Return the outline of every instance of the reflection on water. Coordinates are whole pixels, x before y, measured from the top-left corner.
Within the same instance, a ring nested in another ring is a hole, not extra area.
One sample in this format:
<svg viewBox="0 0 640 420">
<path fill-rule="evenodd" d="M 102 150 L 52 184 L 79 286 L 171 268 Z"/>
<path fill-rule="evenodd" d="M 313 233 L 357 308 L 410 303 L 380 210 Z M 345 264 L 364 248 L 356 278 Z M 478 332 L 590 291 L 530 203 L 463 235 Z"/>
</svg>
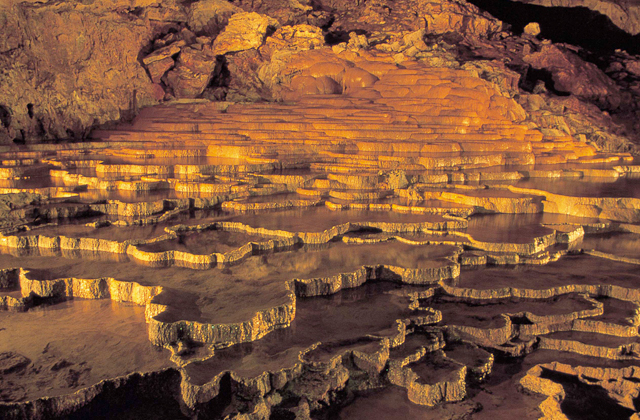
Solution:
<svg viewBox="0 0 640 420">
<path fill-rule="evenodd" d="M 13 398 L 28 399 L 65 394 L 81 387 L 93 385 L 101 380 L 136 372 L 154 371 L 170 366 L 168 351 L 155 347 L 149 342 L 143 307 L 131 304 L 113 302 L 109 300 L 80 300 L 76 299 L 49 306 L 34 308 L 26 312 L 0 312 L 0 353 L 13 352 L 29 360 L 24 367 L 0 377 L 0 391 L 10 387 L 14 388 Z"/>
<path fill-rule="evenodd" d="M 434 308 L 442 312 L 442 323 L 448 325 L 464 325 L 482 328 L 496 328 L 504 326 L 505 322 L 501 314 L 520 314 L 526 311 L 538 316 L 569 314 L 578 311 L 593 309 L 596 308 L 592 303 L 577 295 L 566 294 L 547 300 L 512 299 L 503 299 L 484 301 L 461 301 L 457 298 L 445 296 L 420 300 L 421 307 L 429 307 Z"/>
<path fill-rule="evenodd" d="M 284 283 L 294 278 L 311 278 L 328 276 L 354 271 L 365 265 L 387 264 L 401 267 L 418 268 L 435 267 L 452 264 L 446 257 L 455 254 L 456 248 L 448 246 L 416 246 L 387 242 L 375 244 L 357 245 L 334 242 L 323 246 L 307 246 L 283 252 L 251 256 L 241 264 L 218 270 L 197 270 L 175 267 L 154 268 L 126 261 L 112 261 L 118 254 L 104 254 L 109 260 L 70 259 L 54 256 L 41 256 L 41 250 L 32 256 L 22 256 L 0 255 L 0 269 L 21 266 L 34 272 L 29 276 L 42 279 L 65 278 L 69 277 L 86 278 L 112 277 L 119 280 L 134 281 L 144 285 L 158 285 L 168 288 L 167 292 L 156 298 L 156 302 L 171 305 L 170 311 L 162 315 L 165 321 L 183 319 L 218 323 L 243 321 L 251 317 L 256 311 L 273 307 L 288 301 L 288 293 Z"/>
<path fill-rule="evenodd" d="M 511 214 L 476 215 L 470 219 L 468 227 L 466 231 L 474 239 L 478 241 L 498 243 L 531 243 L 535 238 L 550 234 L 553 230 L 542 226 L 541 224 L 545 218 L 543 213 L 537 214 L 525 214 L 521 215 Z"/>
<path fill-rule="evenodd" d="M 626 178 L 614 179 L 606 178 L 602 179 L 596 178 L 586 178 L 571 180 L 562 179 L 558 180 L 543 178 L 523 180 L 516 183 L 517 187 L 538 189 L 557 194 L 580 197 L 629 197 L 640 198 L 640 179 L 635 179 L 632 177 L 624 177 Z"/>
<path fill-rule="evenodd" d="M 607 234 L 593 235 L 586 236 L 582 241 L 581 246 L 584 249 L 591 249 L 619 256 L 637 259 L 640 259 L 640 234 L 628 233 L 605 233 Z"/>
<path fill-rule="evenodd" d="M 213 253 L 225 253 L 236 249 L 250 242 L 264 242 L 268 240 L 268 237 L 251 235 L 241 232 L 225 231 L 213 229 L 205 230 L 205 231 L 181 234 L 175 239 L 161 241 L 146 245 L 139 245 L 138 248 L 144 251 L 153 252 L 162 252 L 170 250 L 181 251 L 199 255 L 205 255 Z"/>
<path fill-rule="evenodd" d="M 265 213 L 257 213 L 234 216 L 230 220 L 247 224 L 253 227 L 263 227 L 269 229 L 279 229 L 291 232 L 319 232 L 329 229 L 334 226 L 350 222 L 355 223 L 359 222 L 396 223 L 430 223 L 441 222 L 445 220 L 441 216 L 433 215 L 419 215 L 388 212 L 351 210 L 333 211 L 325 207 L 316 207 Z"/>
<path fill-rule="evenodd" d="M 480 289 L 494 289 L 507 287 L 537 289 L 545 289 L 560 286 L 575 284 L 612 284 L 624 287 L 635 288 L 640 284 L 640 271 L 637 265 L 604 260 L 586 255 L 568 255 L 555 262 L 540 266 L 489 267 L 481 269 L 463 268 L 457 286 Z"/>
<path fill-rule="evenodd" d="M 286 281 L 333 276 L 383 264 L 406 268 L 437 268 L 456 264 L 459 250 L 471 248 L 465 239 L 456 240 L 461 246 L 408 245 L 398 241 L 358 244 L 344 243 L 339 236 L 327 244 L 301 245 L 251 256 L 235 264 L 200 270 L 170 266 L 147 266 L 115 253 L 45 249 L 0 249 L 0 268 L 24 267 L 32 280 L 111 277 L 165 288 L 153 301 L 168 308 L 156 318 L 167 323 L 182 320 L 229 324 L 249 320 L 258 311 L 275 307 L 291 300 Z M 158 370 L 169 365 L 168 353 L 149 345 L 143 307 L 102 301 L 75 300 L 32 309 L 25 313 L 0 312 L 0 353 L 11 352 L 12 370 L 0 378 L 0 401 L 16 401 L 67 393 L 101 380 L 135 371 Z M 278 329 L 259 340 L 215 350 L 214 357 L 185 366 L 193 383 L 204 384 L 228 369 L 248 377 L 292 366 L 300 361 L 300 352 L 319 342 L 323 343 L 305 357 L 318 363 L 350 348 L 372 353 L 379 348 L 379 338 L 397 335 L 397 319 L 414 319 L 424 311 L 410 311 L 408 293 L 426 289 L 385 282 L 373 282 L 326 297 L 296 299 L 296 317 L 289 328 Z M 321 232 L 341 224 L 385 223 L 405 224 L 368 228 L 346 234 L 349 240 L 373 241 L 400 229 L 404 238 L 438 241 L 454 238 L 419 233 L 430 224 L 453 220 L 439 215 L 357 210 L 334 211 L 322 204 L 274 211 L 230 212 L 221 210 L 185 211 L 163 221 L 126 219 L 130 226 L 84 226 L 88 222 L 124 222 L 122 216 L 98 216 L 22 231 L 17 236 L 61 236 L 119 241 L 155 239 L 167 234 L 168 228 L 181 223 L 191 226 L 219 221 L 241 222 L 253 227 L 298 232 Z M 176 179 L 232 185 L 241 192 L 223 197 L 246 203 L 285 203 L 312 199 L 296 193 L 242 197 L 247 194 L 296 190 L 273 177 L 241 173 L 213 175 L 223 165 L 245 165 L 248 160 L 204 157 L 156 158 L 141 151 L 139 157 L 92 155 L 68 172 L 113 181 L 146 181 L 141 166 L 125 176 L 116 167 L 95 168 L 98 159 L 106 165 L 168 165 L 163 182 L 141 186 L 151 191 L 106 190 L 65 187 L 79 196 L 39 207 L 43 214 L 85 203 L 115 199 L 132 203 L 156 201 L 168 209 L 176 205 L 165 200 L 183 199 L 179 208 L 206 205 L 206 200 L 185 200 L 213 195 L 176 192 L 172 186 Z M 534 364 L 551 361 L 619 367 L 626 364 L 536 349 L 524 358 L 499 358 L 487 383 L 469 385 L 467 401 L 425 409 L 409 403 L 403 390 L 392 387 L 373 394 L 360 393 L 353 404 L 335 415 L 337 419 L 398 418 L 401 406 L 403 418 L 536 418 L 542 397 L 518 392 L 518 380 Z M 406 357 L 444 337 L 447 342 L 444 352 L 454 359 L 473 367 L 483 364 L 484 351 L 460 341 L 445 327 L 453 325 L 493 329 L 505 325 L 503 314 L 511 314 L 515 332 L 530 321 L 523 312 L 539 316 L 565 315 L 594 308 L 594 303 L 581 296 L 566 294 L 546 300 L 506 299 L 482 301 L 450 297 L 434 284 L 435 297 L 419 299 L 420 309 L 435 308 L 442 314 L 442 322 L 429 326 L 409 325 L 410 334 L 405 344 L 391 351 L 391 358 Z M 475 289 L 517 288 L 540 289 L 577 284 L 602 284 L 637 288 L 640 281 L 638 266 L 584 255 L 569 255 L 546 265 L 463 268 L 460 278 L 448 283 Z M 472 214 L 464 231 L 477 241 L 524 244 L 553 233 L 552 229 L 605 222 L 601 220 L 542 213 L 536 214 Z M 640 198 L 640 183 L 636 175 L 620 179 L 530 179 L 515 181 L 467 182 L 471 185 L 512 185 L 574 196 Z M 138 246 L 141 250 L 154 253 L 175 250 L 201 255 L 230 252 L 247 243 L 269 240 L 266 236 L 210 229 L 196 232 L 179 231 L 179 237 Z M 421 184 L 405 198 L 391 195 L 393 190 L 382 191 L 390 197 L 359 202 L 371 204 L 395 204 L 429 208 L 435 213 L 451 209 L 456 215 L 474 207 L 430 198 L 445 190 L 473 197 L 523 198 L 527 196 L 498 188 L 487 189 L 447 188 L 439 184 Z M 624 257 L 640 259 L 638 233 L 591 234 L 570 248 L 592 249 Z M 460 366 L 431 354 L 410 365 L 423 384 L 449 378 Z M 636 325 L 637 304 L 600 297 L 605 313 L 590 319 L 625 327 Z M 639 342 L 637 337 L 623 338 L 583 332 L 561 331 L 544 334 L 541 339 L 561 339 L 609 347 Z M 474 172 L 580 168 L 575 164 L 482 168 L 464 173 L 445 170 L 405 172 L 410 177 L 444 172 L 457 179 L 474 178 Z M 587 396 L 596 395 L 596 402 L 611 411 L 611 403 L 592 389 L 586 391 L 578 386 L 568 391 L 564 407 L 570 419 L 587 415 L 576 406 Z M 367 193 L 375 189 L 350 190 L 356 183 L 346 181 L 342 186 L 315 165 L 313 169 L 273 170 L 282 175 L 319 175 L 316 185 L 336 187 L 332 190 Z M 0 181 L 0 188 L 63 187 L 65 182 L 59 177 L 38 176 L 27 179 Z M 21 297 L 21 290 L 3 289 L 0 296 Z M 588 168 L 611 168 L 613 164 L 599 163 Z M 376 185 L 377 170 L 370 171 L 372 185 Z M 347 205 L 351 202 L 328 197 L 331 202 Z M 573 386 L 568 378 L 554 377 L 559 382 Z M 376 154 L 354 154 L 359 160 Z M 628 416 L 627 411 L 616 411 L 614 415 Z M 390 156 L 412 158 L 399 152 Z M 464 152 L 465 158 L 482 155 Z M 326 195 L 328 188 L 317 191 Z"/>
</svg>

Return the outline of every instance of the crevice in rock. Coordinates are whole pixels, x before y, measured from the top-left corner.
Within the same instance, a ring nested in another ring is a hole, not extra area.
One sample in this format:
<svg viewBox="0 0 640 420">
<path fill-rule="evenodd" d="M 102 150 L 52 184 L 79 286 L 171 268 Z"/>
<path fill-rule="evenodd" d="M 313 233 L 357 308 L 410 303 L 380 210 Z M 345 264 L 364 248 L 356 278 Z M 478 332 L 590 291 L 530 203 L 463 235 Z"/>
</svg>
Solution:
<svg viewBox="0 0 640 420">
<path fill-rule="evenodd" d="M 8 108 L 2 105 L 0 105 L 0 123 L 3 127 L 7 129 L 10 127 L 11 123 L 11 114 Z"/>
<path fill-rule="evenodd" d="M 202 420 L 217 419 L 222 418 L 225 410 L 232 402 L 233 395 L 231 383 L 231 377 L 230 373 L 226 373 L 220 380 L 219 385 L 219 390 L 217 396 L 213 398 L 207 403 L 196 408 L 197 418 Z"/>
<path fill-rule="evenodd" d="M 69 420 L 91 418 L 129 418 L 160 418 L 187 419 L 180 410 L 180 405 L 177 398 L 180 384 L 180 373 L 174 369 L 168 369 L 162 372 L 145 374 L 135 373 L 125 378 L 105 383 L 101 393 L 86 405 L 68 416 Z"/>
<path fill-rule="evenodd" d="M 231 80 L 231 74 L 229 70 L 226 57 L 221 55 L 216 57 L 216 63 L 211 80 L 209 84 L 200 97 L 218 101 L 225 101 Z"/>
<path fill-rule="evenodd" d="M 38 137 L 42 138 L 46 138 L 45 137 L 47 133 L 43 122 L 42 119 L 38 118 L 36 123 L 35 130 L 36 133 Z"/>
<path fill-rule="evenodd" d="M 570 96 L 570 93 L 555 89 L 555 85 L 552 73 L 545 69 L 536 69 L 528 65 L 526 68 L 516 68 L 512 69 L 523 75 L 521 76 L 519 83 L 519 87 L 525 91 L 532 93 L 536 93 L 541 87 L 542 84 L 546 90 L 558 96 Z"/>
<path fill-rule="evenodd" d="M 369 32 L 365 30 L 361 29 L 351 30 L 345 30 L 341 28 L 337 28 L 337 29 L 327 32 L 325 36 L 325 42 L 330 46 L 339 44 L 345 42 L 349 42 L 350 38 L 349 33 L 354 32 L 358 35 L 363 35 L 370 36 Z"/>
<path fill-rule="evenodd" d="M 19 130 L 20 136 L 17 137 L 13 139 L 13 142 L 16 144 L 25 144 L 26 142 L 26 134 L 23 128 Z"/>
</svg>

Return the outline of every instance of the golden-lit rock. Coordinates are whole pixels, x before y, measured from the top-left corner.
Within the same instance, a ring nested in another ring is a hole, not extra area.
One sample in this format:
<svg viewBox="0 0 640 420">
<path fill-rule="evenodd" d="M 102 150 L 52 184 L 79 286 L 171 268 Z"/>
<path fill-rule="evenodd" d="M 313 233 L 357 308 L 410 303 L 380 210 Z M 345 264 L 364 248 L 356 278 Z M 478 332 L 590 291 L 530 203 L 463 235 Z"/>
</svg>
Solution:
<svg viewBox="0 0 640 420">
<path fill-rule="evenodd" d="M 269 42 L 276 44 L 276 40 L 281 41 L 288 48 L 293 48 L 299 50 L 313 49 L 321 47 L 325 45 L 324 37 L 320 28 L 311 25 L 304 24 L 288 26 L 283 26 L 277 29 L 269 38 Z"/>
<path fill-rule="evenodd" d="M 328 94 L 338 94 L 342 93 L 342 87 L 333 79 L 326 76 L 315 77 L 311 76 L 297 76 L 292 79 L 290 86 L 297 94 L 319 94 L 323 95 Z"/>
<path fill-rule="evenodd" d="M 477 36 L 487 36 L 502 30 L 502 23 L 487 13 L 481 11 L 475 6 L 469 3 L 447 2 L 435 2 L 427 1 L 420 13 L 425 15 L 423 15 L 426 22 L 426 32 L 430 34 L 443 34 L 449 32 L 455 32 Z"/>
<path fill-rule="evenodd" d="M 89 6 L 67 2 L 61 5 L 20 3 L 0 6 L 0 38 L 6 41 L 10 56 L 3 55 L 0 64 L 3 70 L 0 82 L 0 103 L 11 117 L 11 122 L 2 127 L 9 139 L 27 140 L 77 137 L 86 137 L 91 127 L 96 123 L 118 120 L 139 107 L 156 104 L 164 95 L 149 78 L 137 59 L 140 53 L 153 39 L 153 26 L 148 19 L 134 17 L 135 24 L 126 16 L 120 14 L 108 5 L 96 2 Z M 40 69 L 25 73 L 24 68 Z"/>
<path fill-rule="evenodd" d="M 201 94 L 212 78 L 216 63 L 215 57 L 205 50 L 200 50 L 190 47 L 186 47 L 181 49 L 175 68 L 166 74 L 166 78 L 173 91 L 174 95 L 178 98 L 194 98 Z"/>
<path fill-rule="evenodd" d="M 175 409 L 169 416 L 258 418 L 308 416 L 339 406 L 350 393 L 380 389 L 374 398 L 387 405 L 389 383 L 403 387 L 411 403 L 428 407 L 430 415 L 448 417 L 474 412 L 489 399 L 512 408 L 527 395 L 517 385 L 547 395 L 539 409 L 548 417 L 562 418 L 563 387 L 542 377 L 542 368 L 512 377 L 509 357 L 499 360 L 506 378 L 477 385 L 491 375 L 495 354 L 514 356 L 529 367 L 532 360 L 588 357 L 617 361 L 637 361 L 640 289 L 635 287 L 639 210 L 634 181 L 640 171 L 629 153 L 606 153 L 590 140 L 612 120 L 574 97 L 560 98 L 520 91 L 518 75 L 496 60 L 461 64 L 450 42 L 466 46 L 469 53 L 498 45 L 534 51 L 543 44 L 534 38 L 500 33 L 503 25 L 465 2 L 420 3 L 416 15 L 367 2 L 365 6 L 337 3 L 331 18 L 344 23 L 346 8 L 363 24 L 385 30 L 347 33 L 330 49 L 319 26 L 294 22 L 317 22 L 327 17 L 304 2 L 242 4 L 243 12 L 232 5 L 206 1 L 164 7 L 151 2 L 114 0 L 133 20 L 172 15 L 170 23 L 149 23 L 155 32 L 138 50 L 144 69 L 171 102 L 142 110 L 131 122 L 95 131 L 93 142 L 13 146 L 0 149 L 0 193 L 1 228 L 0 310 L 24 311 L 25 320 L 39 317 L 38 305 L 73 298 L 123 301 L 143 306 L 149 343 L 171 350 L 173 380 L 148 385 L 144 376 L 134 388 L 124 378 L 105 379 L 104 388 L 87 386 L 77 394 L 20 402 L 17 393 L 0 391 L 12 404 L 0 404 L 0 418 L 27 412 L 45 418 L 95 411 L 85 394 L 117 405 L 123 395 Z M 637 371 L 577 370 L 557 364 L 544 367 L 600 386 L 623 407 L 635 409 Z M 325 26 L 328 43 L 336 41 L 337 27 Z M 21 364 L 3 350 L 9 370 Z M 0 106 L 2 127 L 13 114 Z M 87 224 L 58 220 L 91 216 Z M 170 395 L 152 393 L 167 388 Z"/>
<path fill-rule="evenodd" d="M 187 23 L 192 30 L 198 34 L 217 35 L 224 27 L 228 22 L 229 18 L 236 13 L 243 13 L 242 9 L 227 1 L 221 0 L 202 0 L 192 3 L 189 7 Z"/>
<path fill-rule="evenodd" d="M 272 18 L 254 12 L 250 13 L 235 13 L 229 20 L 228 24 L 225 28 L 215 39 L 212 46 L 214 55 L 222 55 L 231 52 L 236 52 L 251 49 L 257 49 L 263 44 L 266 33 L 269 28 L 277 28 L 279 25 L 278 21 Z"/>
<path fill-rule="evenodd" d="M 524 28 L 524 33 L 528 35 L 533 36 L 535 37 L 539 35 L 541 31 L 540 26 L 537 22 L 529 22 Z"/>
</svg>

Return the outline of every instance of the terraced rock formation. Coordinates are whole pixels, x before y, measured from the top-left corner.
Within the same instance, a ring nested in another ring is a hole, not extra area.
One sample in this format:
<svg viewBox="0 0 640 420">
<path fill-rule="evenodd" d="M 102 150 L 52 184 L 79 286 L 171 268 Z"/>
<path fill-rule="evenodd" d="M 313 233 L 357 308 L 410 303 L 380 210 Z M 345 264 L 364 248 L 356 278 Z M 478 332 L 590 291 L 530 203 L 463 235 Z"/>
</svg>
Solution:
<svg viewBox="0 0 640 420">
<path fill-rule="evenodd" d="M 522 107 L 499 87 L 470 70 L 433 68 L 418 60 L 399 64 L 391 53 L 324 49 L 300 51 L 282 71 L 294 75 L 279 88 L 284 102 L 270 105 L 190 102 L 147 108 L 131 123 L 93 133 L 94 142 L 3 148 L 1 172 L 7 217 L 0 241 L 0 305 L 3 309 L 1 416 L 14 419 L 92 416 L 108 404 L 112 416 L 132 416 L 152 406 L 174 417 L 322 418 L 353 409 L 372 395 L 404 390 L 402 410 L 431 410 L 433 415 L 471 414 L 480 418 L 510 407 L 494 398 L 528 400 L 532 416 L 563 416 L 562 383 L 547 371 L 559 372 L 556 362 L 572 365 L 561 372 L 581 378 L 585 369 L 604 369 L 612 363 L 632 372 L 639 359 L 638 285 L 640 198 L 637 181 L 640 170 L 631 154 L 601 152 L 597 146 L 557 132 L 537 130 Z M 588 379 L 613 406 L 635 411 L 627 373 L 619 373 L 624 389 Z M 77 320 L 100 312 L 102 346 L 80 351 L 69 344 L 91 337 Z M 43 333 L 21 338 L 46 313 L 47 321 L 64 325 L 53 339 Z M 505 373 L 522 361 L 535 364 L 526 373 Z M 118 364 L 104 356 L 120 354 L 122 345 L 131 350 Z M 139 330 L 117 328 L 123 315 Z M 546 399 L 517 393 L 516 383 Z M 582 356 L 601 368 L 582 367 Z"/>
<path fill-rule="evenodd" d="M 584 98 L 552 96 L 539 85 L 534 95 L 518 88 L 518 75 L 496 61 L 459 62 L 456 54 L 492 54 L 503 46 L 515 61 L 551 44 L 533 38 L 504 36 L 502 23 L 464 2 L 427 3 L 428 28 L 415 26 L 417 17 L 369 3 L 357 10 L 358 21 L 380 30 L 376 34 L 353 31 L 330 47 L 324 39 L 341 35 L 317 27 L 330 12 L 297 2 L 287 6 L 202 1 L 189 4 L 114 2 L 162 33 L 143 49 L 138 57 L 145 69 L 138 82 L 171 101 L 142 109 L 133 120 L 92 131 L 90 142 L 0 145 L 0 417 L 4 419 L 107 418 L 277 419 L 382 418 L 585 418 L 607 412 L 635 419 L 640 351 L 640 169 L 629 140 L 605 129 L 612 120 Z M 71 19 L 84 7 L 96 12 L 97 5 L 33 4 L 22 17 L 28 20 L 38 13 L 61 13 Z M 331 24 L 349 25 L 349 5 L 336 3 Z M 633 100 L 612 88 L 598 97 L 611 106 L 615 99 Z M 124 18 L 105 5 L 109 25 Z M 453 29 L 464 38 L 446 46 Z M 51 127 L 64 126 L 63 114 Z M 176 25 L 168 34 L 157 28 Z"/>
</svg>

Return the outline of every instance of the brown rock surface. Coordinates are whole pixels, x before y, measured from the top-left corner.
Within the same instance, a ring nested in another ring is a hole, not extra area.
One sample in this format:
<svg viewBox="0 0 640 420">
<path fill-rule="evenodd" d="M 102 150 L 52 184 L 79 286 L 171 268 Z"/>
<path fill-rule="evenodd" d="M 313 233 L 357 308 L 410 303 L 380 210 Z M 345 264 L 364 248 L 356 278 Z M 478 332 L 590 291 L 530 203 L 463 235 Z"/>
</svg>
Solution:
<svg viewBox="0 0 640 420">
<path fill-rule="evenodd" d="M 527 24 L 524 29 L 524 33 L 531 36 L 537 36 L 539 35 L 541 31 L 540 26 L 537 22 L 532 22 L 528 24 Z"/>
<path fill-rule="evenodd" d="M 138 54 L 152 39 L 158 23 L 132 15 L 122 14 L 99 1 L 90 6 L 69 2 L 55 3 L 21 3 L 0 5 L 0 50 L 2 54 L 0 58 L 0 105 L 7 116 L 7 124 L 0 128 L 5 138 L 31 141 L 35 140 L 86 136 L 93 125 L 115 120 L 129 115 L 139 107 L 155 104 L 162 96 L 138 62 Z"/>
<path fill-rule="evenodd" d="M 235 13 L 244 12 L 240 8 L 225 0 L 202 0 L 192 3 L 189 7 L 187 24 L 197 34 L 205 34 L 209 36 L 216 36 L 226 25 L 230 17 Z"/>
<path fill-rule="evenodd" d="M 622 104 L 623 98 L 617 85 L 592 63 L 585 62 L 572 52 L 554 45 L 549 44 L 543 46 L 541 50 L 524 57 L 525 61 L 537 69 L 544 69 L 552 73 L 555 90 L 571 93 L 583 99 L 593 101 L 609 109 L 616 109 Z"/>
<path fill-rule="evenodd" d="M 175 64 L 175 60 L 169 56 L 159 60 L 157 60 L 147 64 L 147 69 L 151 78 L 153 82 L 158 84 L 162 82 L 162 78 L 166 72 L 173 68 Z"/>
<path fill-rule="evenodd" d="M 222 55 L 231 52 L 236 52 L 251 49 L 256 49 L 262 45 L 265 37 L 269 28 L 275 29 L 280 25 L 275 19 L 253 12 L 249 13 L 239 13 L 232 16 L 224 30 L 214 41 L 212 46 L 214 55 Z"/>
<path fill-rule="evenodd" d="M 167 83 L 171 86 L 173 93 L 176 98 L 193 98 L 199 96 L 208 85 L 214 75 L 213 73 L 216 68 L 216 60 L 214 55 L 207 49 L 197 49 L 193 47 L 183 47 L 180 52 L 175 68 L 166 74 Z"/>
<path fill-rule="evenodd" d="M 451 32 L 456 32 L 465 35 L 486 37 L 494 33 L 502 31 L 502 23 L 485 12 L 483 12 L 475 6 L 465 2 L 450 1 L 442 2 L 436 2 L 424 1 L 422 11 L 426 24 L 425 31 L 430 34 L 439 35 Z"/>
</svg>

